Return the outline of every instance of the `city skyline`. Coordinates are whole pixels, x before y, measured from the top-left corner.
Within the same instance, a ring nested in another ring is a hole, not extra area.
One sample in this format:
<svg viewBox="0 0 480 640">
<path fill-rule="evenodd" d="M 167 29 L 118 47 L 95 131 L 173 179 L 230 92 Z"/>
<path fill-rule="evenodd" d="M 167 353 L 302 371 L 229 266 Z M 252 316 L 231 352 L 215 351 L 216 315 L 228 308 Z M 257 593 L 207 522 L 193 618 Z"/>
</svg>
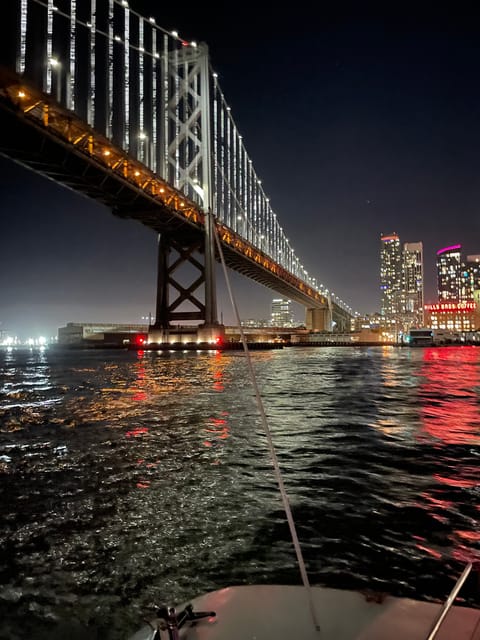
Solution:
<svg viewBox="0 0 480 640">
<path fill-rule="evenodd" d="M 380 310 L 378 235 L 395 228 L 406 242 L 423 241 L 425 273 L 425 303 L 436 301 L 435 252 L 448 245 L 461 244 L 466 254 L 479 253 L 480 225 L 477 209 L 480 193 L 475 170 L 480 133 L 475 113 L 480 103 L 479 89 L 469 81 L 479 63 L 479 54 L 472 49 L 476 22 L 438 11 L 433 22 L 419 12 L 413 22 L 407 11 L 396 13 L 364 12 L 306 8 L 300 32 L 294 30 L 284 13 L 266 16 L 260 12 L 253 23 L 241 14 L 233 26 L 225 9 L 219 8 L 215 22 L 194 6 L 180 16 L 171 8 L 157 16 L 155 3 L 131 1 L 130 5 L 147 15 L 151 12 L 165 28 L 177 28 L 183 36 L 208 42 L 213 63 L 271 201 L 296 251 L 310 273 L 362 314 Z M 54 330 L 69 321 L 134 321 L 155 311 L 156 235 L 135 222 L 115 219 L 106 209 L 25 170 L 2 158 L 0 194 L 2 209 L 2 232 L 0 267 L 0 328 L 45 331 L 48 323 Z M 242 317 L 268 316 L 273 292 L 231 273 Z M 233 318 L 219 271 L 219 318 L 232 325 Z"/>
</svg>

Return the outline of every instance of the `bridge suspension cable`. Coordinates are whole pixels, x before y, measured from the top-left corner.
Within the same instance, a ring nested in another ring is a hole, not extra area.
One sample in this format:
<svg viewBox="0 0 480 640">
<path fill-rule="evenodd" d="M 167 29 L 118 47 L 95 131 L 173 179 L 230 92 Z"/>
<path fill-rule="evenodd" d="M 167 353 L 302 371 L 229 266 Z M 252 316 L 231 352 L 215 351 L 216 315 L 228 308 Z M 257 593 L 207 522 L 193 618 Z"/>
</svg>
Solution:
<svg viewBox="0 0 480 640">
<path fill-rule="evenodd" d="M 153 17 L 146 18 L 135 11 L 126 0 L 70 0 L 62 4 L 63 10 L 55 5 L 53 0 L 19 0 L 20 12 L 17 60 L 17 71 L 85 120 L 94 128 L 176 188 L 205 211 L 211 210 L 220 222 L 242 237 L 304 283 L 349 313 L 354 313 L 348 306 L 307 271 L 293 249 L 265 192 L 219 83 L 218 75 L 210 66 L 207 45 L 181 39 L 176 31 L 169 32 L 158 25 Z M 29 52 L 28 39 L 32 37 L 32 25 L 38 25 L 35 49 L 43 63 L 40 73 Z"/>
</svg>

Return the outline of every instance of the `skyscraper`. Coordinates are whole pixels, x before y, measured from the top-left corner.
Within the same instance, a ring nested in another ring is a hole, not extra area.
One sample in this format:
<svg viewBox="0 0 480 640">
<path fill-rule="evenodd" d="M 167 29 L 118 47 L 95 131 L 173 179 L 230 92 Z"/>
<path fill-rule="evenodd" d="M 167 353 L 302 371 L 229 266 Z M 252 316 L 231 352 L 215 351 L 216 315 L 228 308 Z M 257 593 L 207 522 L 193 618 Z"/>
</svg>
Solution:
<svg viewBox="0 0 480 640">
<path fill-rule="evenodd" d="M 381 301 L 381 314 L 385 319 L 386 325 L 395 324 L 401 311 L 402 289 L 402 264 L 400 242 L 399 236 L 395 233 L 387 235 L 381 234 L 380 277 Z"/>
<path fill-rule="evenodd" d="M 465 298 L 465 278 L 464 273 L 465 269 L 461 259 L 461 244 L 446 247 L 437 251 L 437 275 L 438 301 L 463 301 L 469 298 Z"/>
<path fill-rule="evenodd" d="M 288 327 L 293 325 L 293 317 L 291 309 L 291 300 L 279 298 L 280 299 L 273 299 L 272 302 L 271 321 L 271 325 L 275 327 Z"/>
<path fill-rule="evenodd" d="M 480 255 L 467 255 L 466 266 L 469 276 L 471 285 L 472 293 L 472 299 L 478 299 L 480 295 Z"/>
<path fill-rule="evenodd" d="M 423 246 L 422 242 L 416 242 L 414 243 L 405 243 L 403 247 L 403 306 L 404 320 L 410 327 L 414 326 L 419 327 L 423 327 L 424 289 L 423 266 Z"/>
<path fill-rule="evenodd" d="M 387 235 L 381 235 L 381 314 L 384 318 L 384 326 L 392 328 L 398 336 L 401 332 L 405 333 L 412 327 L 421 327 L 423 323 L 424 283 L 423 272 L 423 242 L 404 243 L 402 248 L 399 236 L 395 233 Z"/>
</svg>

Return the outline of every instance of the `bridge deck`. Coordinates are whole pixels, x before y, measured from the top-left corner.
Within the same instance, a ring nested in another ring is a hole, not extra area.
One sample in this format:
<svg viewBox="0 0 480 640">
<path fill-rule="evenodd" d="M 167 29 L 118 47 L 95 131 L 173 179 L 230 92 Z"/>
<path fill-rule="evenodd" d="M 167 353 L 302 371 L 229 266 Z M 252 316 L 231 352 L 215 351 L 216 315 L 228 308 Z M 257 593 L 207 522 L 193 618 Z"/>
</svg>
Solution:
<svg viewBox="0 0 480 640">
<path fill-rule="evenodd" d="M 168 234 L 183 243 L 198 243 L 204 235 L 204 214 L 197 206 L 138 161 L 130 157 L 121 149 L 99 134 L 72 112 L 65 109 L 49 96 L 27 85 L 14 72 L 1 68 L 0 73 L 0 116 L 1 120 L 0 153 L 5 156 L 71 189 L 105 205 L 117 216 L 136 220 L 159 233 Z M 238 272 L 310 308 L 325 308 L 328 300 L 225 225 L 216 222 L 227 265 Z M 336 316 L 349 315 L 333 303 Z"/>
</svg>

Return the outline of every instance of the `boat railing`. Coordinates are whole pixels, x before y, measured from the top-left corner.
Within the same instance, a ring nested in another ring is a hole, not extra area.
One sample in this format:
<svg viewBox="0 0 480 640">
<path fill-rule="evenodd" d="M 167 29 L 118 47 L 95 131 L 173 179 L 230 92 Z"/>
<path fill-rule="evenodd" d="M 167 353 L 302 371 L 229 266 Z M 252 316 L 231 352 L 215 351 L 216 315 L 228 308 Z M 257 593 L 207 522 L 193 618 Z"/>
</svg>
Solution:
<svg viewBox="0 0 480 640">
<path fill-rule="evenodd" d="M 474 565 L 470 562 L 466 566 L 440 610 L 438 615 L 433 624 L 426 639 L 427 640 L 434 640 L 440 628 L 453 604 L 459 592 L 463 586 L 467 578 L 471 572 Z"/>
</svg>

